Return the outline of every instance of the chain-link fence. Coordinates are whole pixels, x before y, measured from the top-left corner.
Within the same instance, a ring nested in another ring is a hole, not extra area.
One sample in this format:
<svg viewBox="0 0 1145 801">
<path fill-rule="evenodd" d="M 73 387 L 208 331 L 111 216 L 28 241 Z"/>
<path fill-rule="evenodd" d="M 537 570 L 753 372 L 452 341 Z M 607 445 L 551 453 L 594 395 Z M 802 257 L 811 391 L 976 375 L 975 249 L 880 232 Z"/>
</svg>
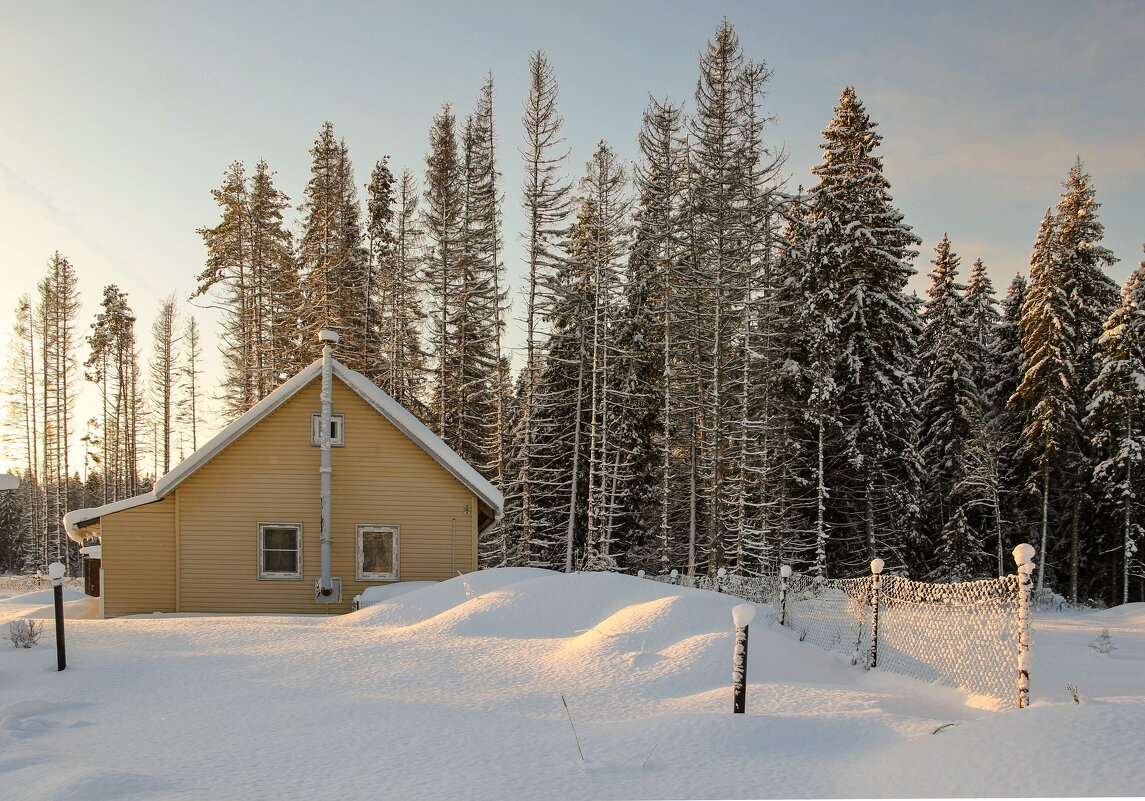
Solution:
<svg viewBox="0 0 1145 801">
<path fill-rule="evenodd" d="M 799 640 L 848 657 L 853 664 L 872 665 L 924 681 L 937 681 L 977 694 L 1005 701 L 1017 700 L 1020 673 L 1027 668 L 1019 665 L 1020 605 L 1022 593 L 1018 574 L 978 581 L 947 584 L 922 583 L 891 575 L 844 579 L 824 579 L 783 571 L 788 575 L 759 577 L 717 576 L 686 577 L 675 572 L 654 578 L 659 581 L 726 593 L 775 607 L 780 623 L 798 633 Z"/>
<path fill-rule="evenodd" d="M 44 575 L 35 574 L 33 575 L 0 575 L 0 599 L 13 597 L 52 588 L 51 579 Z M 64 588 L 80 592 L 84 589 L 83 578 L 73 578 L 64 579 Z"/>
<path fill-rule="evenodd" d="M 879 596 L 878 666 L 925 681 L 941 681 L 973 693 L 1004 699 L 1016 699 L 1016 677 L 1018 673 L 1018 629 L 1019 615 L 1018 576 L 1010 575 L 995 579 L 951 584 L 927 584 L 893 576 L 880 577 Z"/>
</svg>

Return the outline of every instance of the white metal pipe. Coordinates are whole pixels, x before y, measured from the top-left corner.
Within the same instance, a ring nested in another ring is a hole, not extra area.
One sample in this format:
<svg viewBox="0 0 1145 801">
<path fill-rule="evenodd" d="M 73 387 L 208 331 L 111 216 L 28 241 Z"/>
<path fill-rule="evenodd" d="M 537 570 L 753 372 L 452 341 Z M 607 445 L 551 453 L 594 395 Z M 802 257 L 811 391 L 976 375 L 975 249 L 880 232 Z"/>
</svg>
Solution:
<svg viewBox="0 0 1145 801">
<path fill-rule="evenodd" d="M 331 448 L 332 393 L 333 345 L 338 342 L 338 334 L 332 331 L 324 330 L 319 333 L 319 339 L 324 343 L 321 386 L 320 459 L 320 532 L 321 554 L 321 575 L 316 595 L 329 596 L 332 592 L 331 569 Z"/>
</svg>

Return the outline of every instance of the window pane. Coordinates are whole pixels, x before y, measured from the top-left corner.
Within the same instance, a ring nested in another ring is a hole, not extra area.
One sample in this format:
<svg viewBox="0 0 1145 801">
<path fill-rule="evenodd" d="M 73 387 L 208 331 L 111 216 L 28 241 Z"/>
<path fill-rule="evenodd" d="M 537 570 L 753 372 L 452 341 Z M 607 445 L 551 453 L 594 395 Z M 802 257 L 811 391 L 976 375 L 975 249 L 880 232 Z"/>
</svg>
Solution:
<svg viewBox="0 0 1145 801">
<path fill-rule="evenodd" d="M 282 550 L 263 550 L 263 571 L 269 573 L 298 573 L 298 559 L 297 551 L 293 550 L 286 551 Z"/>
<path fill-rule="evenodd" d="M 289 550 L 294 551 L 297 547 L 297 531 L 293 528 L 272 528 L 268 527 L 263 529 L 263 544 L 265 549 Z"/>
<path fill-rule="evenodd" d="M 393 534 L 389 531 L 368 531 L 362 531 L 362 547 L 363 557 L 362 572 L 367 573 L 377 573 L 386 574 L 393 573 Z"/>
</svg>

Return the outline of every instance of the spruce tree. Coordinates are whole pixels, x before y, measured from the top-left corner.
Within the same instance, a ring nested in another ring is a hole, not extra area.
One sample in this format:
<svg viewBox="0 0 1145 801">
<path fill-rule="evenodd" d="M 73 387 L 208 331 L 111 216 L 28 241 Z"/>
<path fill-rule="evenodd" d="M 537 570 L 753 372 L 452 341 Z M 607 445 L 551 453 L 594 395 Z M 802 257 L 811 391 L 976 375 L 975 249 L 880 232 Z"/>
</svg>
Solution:
<svg viewBox="0 0 1145 801">
<path fill-rule="evenodd" d="M 425 203 L 421 218 L 427 241 L 425 268 L 432 299 L 430 344 L 435 363 L 435 377 L 431 406 L 434 431 L 453 448 L 459 447 L 465 433 L 461 428 L 461 395 L 458 377 L 462 374 L 466 331 L 463 264 L 464 230 L 464 206 L 462 165 L 459 158 L 454 116 L 447 103 L 434 119 L 430 132 L 430 153 L 426 156 Z"/>
<path fill-rule="evenodd" d="M 820 182 L 809 191 L 813 219 L 832 217 L 830 248 L 838 255 L 840 266 L 838 306 L 834 314 L 839 326 L 838 360 L 833 379 L 837 386 L 843 450 L 831 460 L 838 472 L 830 511 L 836 523 L 836 568 L 851 574 L 877 556 L 900 566 L 906 562 L 905 550 L 912 544 L 917 501 L 919 467 L 914 438 L 918 389 L 913 375 L 918 332 L 913 306 L 905 292 L 919 241 L 893 204 L 880 157 L 874 153 L 883 140 L 852 86 L 844 90 L 833 119 L 824 132 L 823 161 L 812 170 Z"/>
<path fill-rule="evenodd" d="M 1091 399 L 1087 421 L 1098 461 L 1094 469 L 1093 484 L 1103 501 L 1102 510 L 1113 519 L 1120 534 L 1120 546 L 1113 549 L 1120 559 L 1120 593 L 1115 593 L 1115 582 L 1108 582 L 1109 595 L 1123 603 L 1129 603 L 1129 587 L 1135 569 L 1140 574 L 1141 562 L 1137 555 L 1142 538 L 1143 528 L 1136 502 L 1145 492 L 1145 387 L 1141 384 L 1145 371 L 1145 261 L 1127 279 L 1119 306 L 1107 320 L 1101 342 L 1101 357 L 1098 373 L 1087 389 Z"/>
<path fill-rule="evenodd" d="M 743 234 L 743 212 L 741 200 L 746 178 L 740 158 L 744 99 L 739 86 L 743 71 L 743 55 L 734 29 L 725 19 L 700 57 L 700 76 L 695 95 L 695 112 L 691 125 L 693 143 L 689 165 L 693 173 L 692 200 L 695 216 L 691 246 L 694 251 L 692 285 L 697 335 L 696 432 L 699 438 L 700 479 L 698 488 L 703 497 L 693 501 L 702 506 L 702 565 L 712 574 L 723 560 L 729 482 L 734 468 L 730 443 L 739 405 L 733 390 L 738 339 L 742 336 L 742 305 L 747 301 L 746 282 L 749 256 Z"/>
<path fill-rule="evenodd" d="M 208 297 L 222 312 L 221 352 L 223 359 L 223 417 L 231 421 L 258 402 L 303 365 L 301 328 L 304 305 L 289 232 L 284 227 L 283 212 L 288 206 L 288 198 L 274 187 L 273 174 L 264 160 L 259 162 L 254 176 L 248 179 L 243 163 L 233 162 L 225 173 L 222 185 L 211 193 L 221 208 L 220 222 L 215 227 L 198 229 L 207 250 L 206 266 L 197 277 L 197 286 L 190 298 Z"/>
<path fill-rule="evenodd" d="M 465 325 L 462 370 L 458 377 L 463 402 L 461 412 L 465 456 L 487 477 L 500 487 L 504 483 L 500 465 L 503 460 L 501 432 L 504 419 L 501 362 L 501 341 L 508 298 L 502 261 L 501 214 L 495 151 L 492 78 L 488 77 L 483 85 L 474 112 L 467 117 L 461 138 L 463 195 L 462 276 L 464 302 L 460 310 Z"/>
<path fill-rule="evenodd" d="M 312 360 L 300 339 L 303 302 L 297 263 L 294 256 L 292 235 L 286 227 L 283 214 L 289 207 L 289 198 L 274 186 L 272 171 L 264 159 L 257 164 L 250 182 L 248 219 L 251 271 L 251 314 L 250 345 L 253 394 L 256 403 Z"/>
<path fill-rule="evenodd" d="M 506 516 L 513 515 L 508 525 L 516 526 L 522 564 L 543 566 L 549 564 L 546 552 L 557 542 L 548 534 L 541 534 L 542 524 L 536 519 L 534 489 L 538 479 L 533 465 L 537 427 L 534 411 L 537 404 L 535 388 L 540 378 L 542 341 L 545 337 L 542 321 L 555 319 L 555 315 L 543 306 L 542 285 L 554 279 L 562 261 L 559 243 L 565 239 L 570 208 L 570 185 L 560 172 L 568 153 L 561 132 L 563 121 L 557 109 L 558 86 L 552 66 L 542 51 L 535 51 L 530 58 L 530 86 L 523 119 L 525 144 L 522 150 L 526 173 L 522 203 L 526 217 L 525 244 L 526 274 L 524 292 L 525 358 L 518 381 L 516 422 L 513 432 L 513 446 L 516 475 L 506 482 Z"/>
<path fill-rule="evenodd" d="M 1043 590 L 1047 564 L 1060 560 L 1060 549 L 1056 548 L 1053 556 L 1048 550 L 1054 502 L 1050 492 L 1060 493 L 1059 484 L 1064 464 L 1078 453 L 1081 434 L 1075 398 L 1070 389 L 1074 379 L 1077 340 L 1074 329 L 1073 309 L 1070 304 L 1054 218 L 1047 208 L 1031 256 L 1029 286 L 1021 311 L 1022 344 L 1026 363 L 1025 374 L 1010 401 L 1021 411 L 1024 424 L 1021 443 L 1022 455 L 1037 471 L 1029 476 L 1026 492 L 1038 501 L 1039 535 L 1040 539 L 1037 590 Z"/>
<path fill-rule="evenodd" d="M 39 381 L 37 345 L 39 338 L 30 295 L 24 295 L 17 301 L 7 368 L 7 387 L 9 399 L 6 410 L 8 436 L 3 439 L 9 459 L 19 464 L 21 506 L 23 514 L 20 542 L 20 572 L 46 571 L 45 550 L 41 535 L 45 525 L 45 500 L 40 479 L 40 450 L 42 442 L 39 399 L 42 391 Z"/>
<path fill-rule="evenodd" d="M 1108 571 L 1103 553 L 1116 548 L 1115 530 L 1099 525 L 1103 518 L 1094 514 L 1096 505 L 1091 482 L 1097 459 L 1090 446 L 1091 432 L 1085 427 L 1084 416 L 1089 400 L 1087 388 L 1095 378 L 1100 355 L 1099 342 L 1105 323 L 1118 305 L 1119 295 L 1117 284 L 1104 272 L 1118 260 L 1102 243 L 1104 228 L 1098 218 L 1099 205 L 1091 179 L 1079 157 L 1063 183 L 1063 191 L 1056 209 L 1057 235 L 1073 316 L 1077 350 L 1072 391 L 1082 433 L 1074 464 L 1070 465 L 1068 483 L 1071 494 L 1069 533 L 1070 597 L 1075 603 L 1083 593 L 1100 593 Z"/>
<path fill-rule="evenodd" d="M 305 201 L 301 207 L 303 231 L 298 253 L 301 293 L 304 304 L 301 316 L 301 337 L 293 360 L 300 365 L 313 360 L 307 357 L 317 351 L 317 335 L 323 328 L 339 333 L 338 358 L 353 370 L 366 369 L 368 358 L 365 340 L 369 263 L 363 240 L 356 183 L 346 143 L 335 139 L 333 124 L 328 121 L 323 126 L 310 152 L 312 157 L 311 176 L 305 191 Z"/>
<path fill-rule="evenodd" d="M 923 329 L 919 344 L 919 357 L 923 383 L 920 410 L 919 455 L 925 468 L 921 489 L 921 520 L 928 543 L 937 547 L 938 563 L 932 567 L 931 575 L 946 581 L 958 581 L 978 577 L 984 562 L 981 543 L 968 518 L 968 509 L 974 505 L 975 497 L 968 497 L 969 486 L 963 480 L 969 472 L 969 448 L 975 437 L 981 418 L 982 399 L 974 379 L 974 369 L 969 359 L 971 336 L 968 328 L 969 318 L 964 287 L 957 282 L 959 258 L 951 249 L 946 235 L 937 245 L 927 303 L 922 315 Z M 925 564 L 926 559 L 917 559 L 916 564 Z"/>
<path fill-rule="evenodd" d="M 88 338 L 90 353 L 85 363 L 87 379 L 99 385 L 103 403 L 102 438 L 104 445 L 103 465 L 105 492 L 104 503 L 132 497 L 140 491 L 138 464 L 139 420 L 141 401 L 141 393 L 134 325 L 136 319 L 127 301 L 127 295 L 114 284 L 104 288 L 100 311 L 91 327 L 93 332 Z"/>
<path fill-rule="evenodd" d="M 788 215 L 779 261 L 783 281 L 778 304 L 784 311 L 788 322 L 782 342 L 786 361 L 779 377 L 779 390 L 791 400 L 786 441 L 790 444 L 789 462 L 792 498 L 787 509 L 789 537 L 784 554 L 789 564 L 825 579 L 829 572 L 828 553 L 838 550 L 833 541 L 835 524 L 829 513 L 837 473 L 832 463 L 841 448 L 842 424 L 839 414 L 838 388 L 833 377 L 838 359 L 840 280 L 843 272 L 836 247 L 835 216 L 814 214 L 806 198 L 796 198 Z"/>
<path fill-rule="evenodd" d="M 610 147 L 602 140 L 588 165 L 581 189 L 581 201 L 591 206 L 591 215 L 582 221 L 576 234 L 572 257 L 582 259 L 594 287 L 587 358 L 589 362 L 588 406 L 589 410 L 587 512 L 585 559 L 587 565 L 614 569 L 619 526 L 616 501 L 619 488 L 628 482 L 631 446 L 623 410 L 624 402 L 617 376 L 621 356 L 614 333 L 619 315 L 622 263 L 629 246 L 629 200 L 627 196 L 627 174 Z"/>
<path fill-rule="evenodd" d="M 71 474 L 69 457 L 75 401 L 75 381 L 78 375 L 76 322 L 81 308 L 77 273 L 67 258 L 56 252 L 49 261 L 47 275 L 37 284 L 38 298 L 34 311 L 34 319 L 40 335 L 39 352 L 41 391 L 42 461 L 40 473 L 46 495 L 44 530 L 45 559 L 62 562 L 71 570 L 73 562 L 72 547 L 62 528 L 61 518 L 69 509 L 68 481 Z"/>
<path fill-rule="evenodd" d="M 649 98 L 638 140 L 641 157 L 634 170 L 634 183 L 638 195 L 633 238 L 624 282 L 625 308 L 615 337 L 624 349 L 619 372 L 626 392 L 625 412 L 627 419 L 632 474 L 624 516 L 630 531 L 630 565 L 665 575 L 679 557 L 673 532 L 686 525 L 679 479 L 684 470 L 677 453 L 681 437 L 676 420 L 680 413 L 676 400 L 680 373 L 675 343 L 684 338 L 678 327 L 682 314 L 674 287 L 684 280 L 681 271 L 684 265 L 681 217 L 684 201 L 683 108 Z"/>
<path fill-rule="evenodd" d="M 150 368 L 149 397 L 157 435 L 156 462 L 162 472 L 156 475 L 164 475 L 171 470 L 171 449 L 174 426 L 176 378 L 179 370 L 177 346 L 180 338 L 177 328 L 178 315 L 174 292 L 162 301 L 160 308 L 152 327 L 152 358 L 149 364 Z"/>
<path fill-rule="evenodd" d="M 981 259 L 977 259 L 972 266 L 965 291 L 966 325 L 968 339 L 966 356 L 972 370 L 975 385 L 984 396 L 988 389 L 988 376 L 991 357 L 990 352 L 1000 321 L 996 295 L 993 284 Z"/>
<path fill-rule="evenodd" d="M 1030 475 L 1029 488 L 1038 501 L 1041 544 L 1037 588 L 1044 588 L 1047 568 L 1058 582 L 1067 578 L 1070 600 L 1078 601 L 1084 567 L 1087 583 L 1100 579 L 1097 568 L 1103 534 L 1094 521 L 1091 478 L 1095 464 L 1084 419 L 1088 399 L 1085 393 L 1094 376 L 1101 327 L 1115 306 L 1116 289 L 1103 270 L 1116 260 L 1101 244 L 1104 229 L 1097 217 L 1096 195 L 1079 159 L 1068 175 L 1056 211 L 1046 211 L 1031 257 L 1030 286 L 1022 311 L 1022 341 L 1027 367 L 1013 401 L 1024 417 L 1023 454 L 1032 461 L 1037 473 Z"/>
<path fill-rule="evenodd" d="M 393 312 L 399 290 L 392 268 L 396 246 L 394 229 L 396 180 L 388 165 L 388 156 L 376 163 L 367 187 L 367 216 L 365 230 L 369 263 L 368 277 L 370 284 L 366 293 L 367 311 L 365 316 L 367 336 L 374 340 L 367 349 L 368 357 L 364 373 L 375 384 L 385 389 L 395 369 L 393 347 L 397 317 Z"/>
<path fill-rule="evenodd" d="M 414 173 L 407 169 L 402 172 L 397 188 L 393 258 L 385 266 L 384 283 L 390 287 L 388 310 L 384 314 L 387 341 L 384 346 L 390 355 L 389 370 L 382 387 L 426 424 L 432 420 L 424 398 L 428 379 L 427 359 L 421 333 L 425 314 L 422 303 L 422 290 L 426 283 L 423 269 L 423 232 L 419 224 L 418 208 L 420 193 Z"/>
<path fill-rule="evenodd" d="M 177 377 L 178 398 L 176 402 L 176 416 L 182 432 L 190 437 L 187 449 L 180 447 L 180 461 L 187 454 L 197 450 L 199 427 L 202 420 L 202 411 L 200 401 L 202 390 L 202 336 L 199 324 L 194 316 L 188 314 L 185 318 L 182 339 L 184 346 Z"/>
<path fill-rule="evenodd" d="M 500 178 L 495 159 L 496 143 L 493 107 L 493 80 L 490 74 L 484 82 L 473 113 L 467 118 L 463 133 L 465 201 L 465 249 L 470 272 L 466 278 L 470 288 L 468 296 L 472 335 L 469 339 L 471 354 L 462 390 L 467 400 L 467 415 L 472 421 L 473 438 L 472 449 L 473 462 L 499 489 L 506 487 L 507 411 L 506 400 L 512 392 L 503 346 L 505 319 L 510 305 L 503 260 Z M 511 530 L 501 519 L 483 532 L 482 554 L 484 564 L 507 564 L 513 549 L 509 539 Z"/>
<path fill-rule="evenodd" d="M 764 63 L 747 62 L 737 83 L 742 105 L 737 160 L 741 165 L 740 218 L 742 245 L 746 258 L 743 283 L 739 346 L 731 385 L 738 402 L 739 420 L 734 422 L 734 487 L 729 496 L 724 548 L 730 568 L 739 575 L 775 574 L 787 534 L 785 461 L 790 450 L 786 425 L 787 408 L 777 378 L 784 362 L 782 339 L 783 318 L 778 297 L 780 285 L 777 256 L 779 217 L 778 187 L 785 154 L 764 141 L 763 131 L 771 119 L 760 106 L 771 72 Z"/>
<path fill-rule="evenodd" d="M 1033 522 L 1024 499 L 1026 477 L 1033 469 L 1022 460 L 1020 445 L 1024 428 L 1024 419 L 1020 405 L 1009 403 L 1025 373 L 1027 364 L 1022 346 L 1021 310 L 1028 290 L 1027 278 L 1016 272 L 1000 305 L 1000 319 L 989 349 L 988 370 L 985 380 L 986 420 L 992 445 L 998 457 L 1000 517 L 1006 524 L 1012 539 L 1005 544 L 999 543 L 999 551 L 1007 551 L 1016 543 L 1030 541 L 1033 536 Z M 1007 556 L 998 556 L 1000 571 Z"/>
</svg>

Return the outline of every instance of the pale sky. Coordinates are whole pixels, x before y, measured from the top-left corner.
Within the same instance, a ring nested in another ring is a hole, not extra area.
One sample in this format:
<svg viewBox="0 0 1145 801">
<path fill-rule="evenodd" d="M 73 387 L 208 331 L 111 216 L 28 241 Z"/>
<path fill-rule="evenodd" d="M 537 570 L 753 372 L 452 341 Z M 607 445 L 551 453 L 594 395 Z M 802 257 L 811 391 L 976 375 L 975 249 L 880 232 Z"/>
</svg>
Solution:
<svg viewBox="0 0 1145 801">
<path fill-rule="evenodd" d="M 522 114 L 530 53 L 544 49 L 557 75 L 571 178 L 579 178 L 598 141 L 604 138 L 628 162 L 638 156 L 635 142 L 648 95 L 692 105 L 700 52 L 725 16 L 734 26 L 746 56 L 774 70 L 763 109 L 776 118 L 766 137 L 788 152 L 789 189 L 813 184 L 821 134 L 844 87 L 853 84 L 884 138 L 881 152 L 896 203 L 923 242 L 916 265 L 921 294 L 936 242 L 947 231 L 967 277 L 973 259 L 984 258 L 1001 296 L 1016 270 L 1025 273 L 1038 225 L 1078 155 L 1094 178 L 1108 245 L 1121 260 L 1111 275 L 1120 284 L 1142 258 L 1145 219 L 1145 2 L 623 2 L 149 2 L 0 0 L 0 318 L 5 346 L 18 296 L 34 290 L 54 250 L 68 256 L 78 272 L 84 304 L 79 333 L 86 337 L 105 283 L 118 283 L 138 316 L 137 333 L 147 356 L 154 310 L 172 289 L 185 302 L 205 259 L 197 228 L 216 225 L 219 211 L 210 195 L 230 162 L 268 160 L 280 189 L 300 204 L 310 168 L 309 149 L 325 119 L 347 143 L 360 186 L 367 182 L 375 161 L 388 154 L 395 174 L 407 167 L 422 177 L 431 118 L 448 101 L 460 119 L 472 110 L 486 73 L 493 73 L 508 274 L 517 298 L 521 265 Z M 199 314 L 213 336 L 214 318 Z"/>
</svg>

